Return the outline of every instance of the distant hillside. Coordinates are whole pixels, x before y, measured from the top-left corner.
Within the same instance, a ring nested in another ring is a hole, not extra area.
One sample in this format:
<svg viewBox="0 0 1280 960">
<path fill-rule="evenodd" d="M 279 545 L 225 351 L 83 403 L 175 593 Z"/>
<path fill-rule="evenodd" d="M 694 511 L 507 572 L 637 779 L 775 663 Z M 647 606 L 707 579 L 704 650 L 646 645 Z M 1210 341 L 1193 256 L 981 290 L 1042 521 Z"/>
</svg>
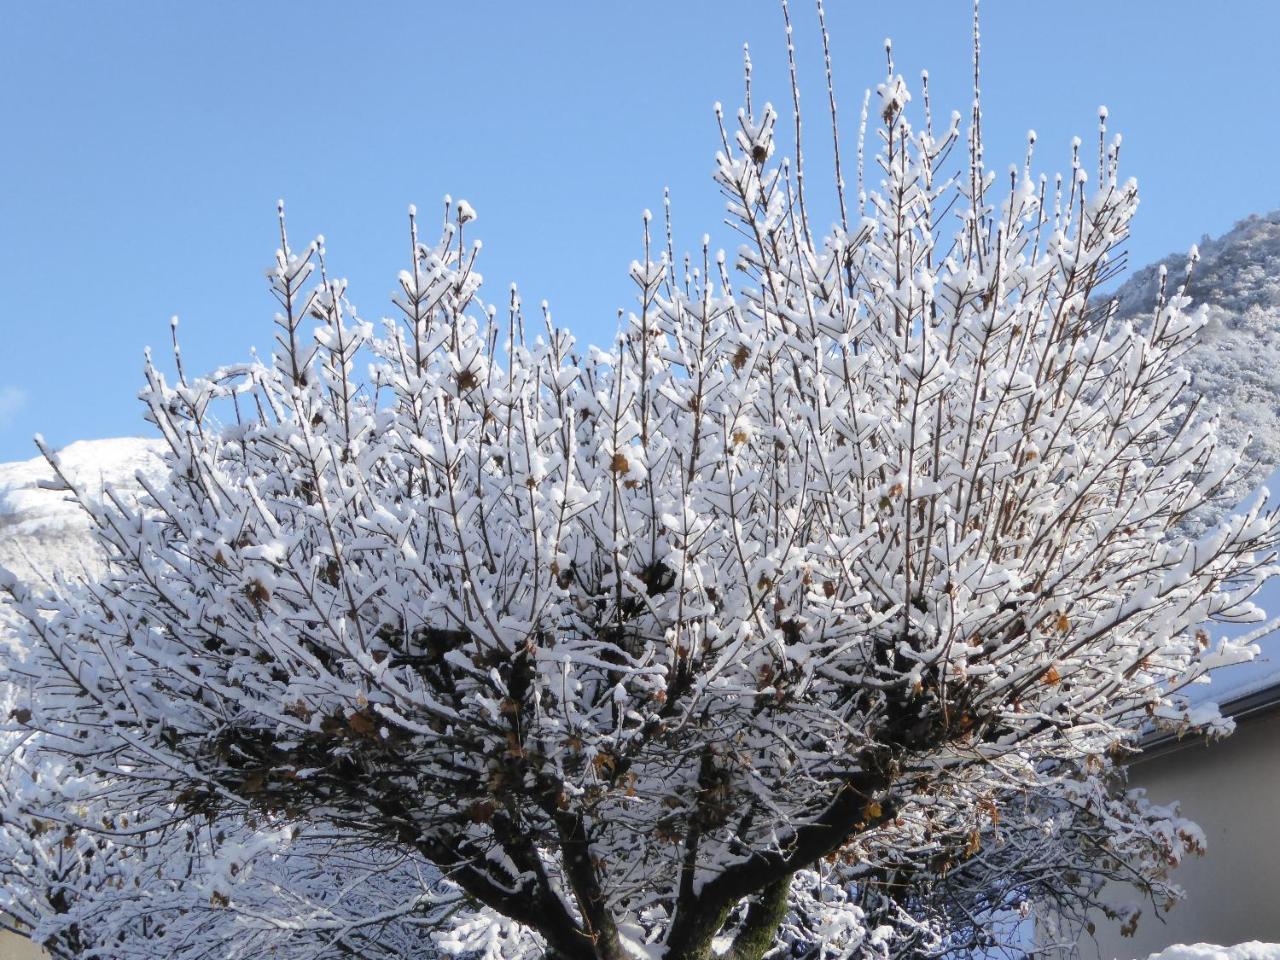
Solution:
<svg viewBox="0 0 1280 960">
<path fill-rule="evenodd" d="M 98 549 L 90 534 L 88 517 L 64 492 L 40 488 L 40 482 L 53 480 L 53 472 L 42 456 L 21 462 L 0 464 L 0 563 L 22 578 L 40 578 L 54 571 L 74 572 L 83 569 L 96 569 L 100 564 Z M 139 470 L 160 477 L 159 442 L 136 437 L 74 442 L 59 452 L 60 461 L 75 482 L 93 496 L 100 496 L 106 484 L 131 493 L 138 489 L 134 474 Z"/>
<path fill-rule="evenodd" d="M 1244 498 L 1280 465 L 1280 211 L 1245 218 L 1224 236 L 1203 241 L 1199 247 L 1201 259 L 1195 268 L 1189 292 L 1194 305 L 1206 305 L 1209 321 L 1190 360 L 1194 387 L 1221 411 L 1221 434 L 1230 447 L 1245 445 L 1247 457 L 1258 461 L 1252 472 L 1235 490 L 1237 497 Z M 1136 272 L 1117 292 L 1122 317 L 1138 317 L 1151 311 L 1155 302 L 1159 265 L 1167 266 L 1170 285 L 1181 281 L 1188 257 L 1184 250 Z"/>
</svg>

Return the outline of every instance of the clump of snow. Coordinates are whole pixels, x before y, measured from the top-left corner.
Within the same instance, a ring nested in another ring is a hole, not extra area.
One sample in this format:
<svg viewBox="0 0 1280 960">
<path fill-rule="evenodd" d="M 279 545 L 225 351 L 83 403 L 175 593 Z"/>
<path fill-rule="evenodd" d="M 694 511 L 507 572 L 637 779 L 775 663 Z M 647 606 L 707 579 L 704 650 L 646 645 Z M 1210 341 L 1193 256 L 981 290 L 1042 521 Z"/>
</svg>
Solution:
<svg viewBox="0 0 1280 960">
<path fill-rule="evenodd" d="M 1226 947 L 1201 943 L 1190 945 L 1175 945 L 1157 953 L 1151 954 L 1148 960 L 1280 960 L 1280 945 L 1263 943 L 1258 941 L 1251 941 L 1230 947 Z"/>
<path fill-rule="evenodd" d="M 97 549 L 89 531 L 89 519 L 68 492 L 47 488 L 55 479 L 53 470 L 42 455 L 26 461 L 0 464 L 0 567 L 7 567 L 22 579 L 44 578 L 56 572 L 74 573 L 97 564 Z M 162 473 L 160 442 L 136 437 L 74 442 L 61 450 L 57 457 L 71 480 L 91 497 L 100 497 L 108 485 L 133 496 L 139 488 L 135 478 L 138 471 L 158 479 Z"/>
</svg>

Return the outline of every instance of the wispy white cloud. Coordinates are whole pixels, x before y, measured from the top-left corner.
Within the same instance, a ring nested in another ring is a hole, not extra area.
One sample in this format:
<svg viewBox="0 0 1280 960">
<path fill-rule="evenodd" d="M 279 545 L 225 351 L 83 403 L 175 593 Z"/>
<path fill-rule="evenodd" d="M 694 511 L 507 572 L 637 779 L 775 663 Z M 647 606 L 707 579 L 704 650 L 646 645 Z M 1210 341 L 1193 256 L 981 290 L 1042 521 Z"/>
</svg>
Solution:
<svg viewBox="0 0 1280 960">
<path fill-rule="evenodd" d="M 7 427 L 26 404 L 27 396 L 24 390 L 15 386 L 0 386 L 0 428 Z"/>
</svg>

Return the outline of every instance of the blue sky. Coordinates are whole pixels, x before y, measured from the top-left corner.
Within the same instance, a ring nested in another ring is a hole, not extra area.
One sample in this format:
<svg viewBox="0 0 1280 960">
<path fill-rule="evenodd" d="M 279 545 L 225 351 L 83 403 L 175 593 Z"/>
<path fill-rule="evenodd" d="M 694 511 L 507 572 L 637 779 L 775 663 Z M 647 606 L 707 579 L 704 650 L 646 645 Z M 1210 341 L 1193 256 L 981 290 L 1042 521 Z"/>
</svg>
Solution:
<svg viewBox="0 0 1280 960">
<path fill-rule="evenodd" d="M 632 305 L 626 266 L 638 254 L 641 211 L 660 207 L 663 186 L 673 189 L 678 246 L 693 247 L 704 231 L 729 244 L 710 173 L 716 140 L 711 104 L 739 102 L 741 44 L 752 44 L 757 98 L 788 104 L 781 14 L 774 2 L 518 3 L 66 3 L 6 4 L 0 65 L 0 460 L 27 458 L 36 430 L 54 442 L 145 432 L 136 396 L 144 345 L 166 346 L 169 316 L 181 315 L 185 360 L 197 370 L 236 360 L 270 344 L 272 307 L 263 276 L 275 246 L 274 200 L 286 197 L 295 239 L 325 233 L 332 267 L 352 280 L 351 297 L 368 319 L 381 317 L 406 253 L 405 209 L 411 201 L 430 212 L 446 192 L 476 206 L 490 296 L 517 280 L 527 300 L 549 299 L 556 319 L 596 343 L 611 338 L 618 308 Z M 1143 200 L 1131 249 L 1136 265 L 1220 231 L 1244 215 L 1280 206 L 1274 170 L 1280 134 L 1268 111 L 1280 93 L 1273 39 L 1280 34 L 1280 5 L 1270 2 L 988 2 L 983 14 L 988 159 L 997 169 L 1020 157 L 1027 128 L 1038 130 L 1041 169 L 1061 169 L 1072 134 L 1094 137 L 1097 105 L 1110 107 L 1111 128 L 1124 133 L 1123 166 L 1140 181 Z M 928 67 L 938 109 L 968 108 L 969 10 L 964 1 L 828 2 L 845 135 L 854 133 L 861 91 L 883 78 L 882 38 L 893 36 L 898 67 L 912 81 Z M 814 13 L 808 0 L 795 0 L 796 37 L 809 116 L 811 178 L 821 171 L 825 101 Z"/>
</svg>

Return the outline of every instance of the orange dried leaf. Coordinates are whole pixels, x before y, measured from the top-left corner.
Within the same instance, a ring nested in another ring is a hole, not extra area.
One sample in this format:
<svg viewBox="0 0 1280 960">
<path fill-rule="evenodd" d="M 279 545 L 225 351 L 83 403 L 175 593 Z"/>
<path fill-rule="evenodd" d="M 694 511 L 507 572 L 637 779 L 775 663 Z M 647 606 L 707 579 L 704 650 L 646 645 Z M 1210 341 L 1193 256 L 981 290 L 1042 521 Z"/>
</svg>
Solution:
<svg viewBox="0 0 1280 960">
<path fill-rule="evenodd" d="M 468 807 L 467 814 L 469 820 L 473 823 L 478 824 L 482 824 L 490 822 L 493 818 L 496 809 L 494 804 L 488 800 L 480 800 L 473 803 Z"/>
<path fill-rule="evenodd" d="M 981 846 L 980 832 L 975 828 L 970 831 L 967 844 L 965 850 L 965 857 L 971 857 L 979 851 Z"/>
<path fill-rule="evenodd" d="M 348 718 L 348 725 L 352 731 L 360 735 L 369 736 L 375 733 L 377 726 L 376 721 L 369 715 L 367 711 L 359 711 L 351 714 Z"/>
</svg>

